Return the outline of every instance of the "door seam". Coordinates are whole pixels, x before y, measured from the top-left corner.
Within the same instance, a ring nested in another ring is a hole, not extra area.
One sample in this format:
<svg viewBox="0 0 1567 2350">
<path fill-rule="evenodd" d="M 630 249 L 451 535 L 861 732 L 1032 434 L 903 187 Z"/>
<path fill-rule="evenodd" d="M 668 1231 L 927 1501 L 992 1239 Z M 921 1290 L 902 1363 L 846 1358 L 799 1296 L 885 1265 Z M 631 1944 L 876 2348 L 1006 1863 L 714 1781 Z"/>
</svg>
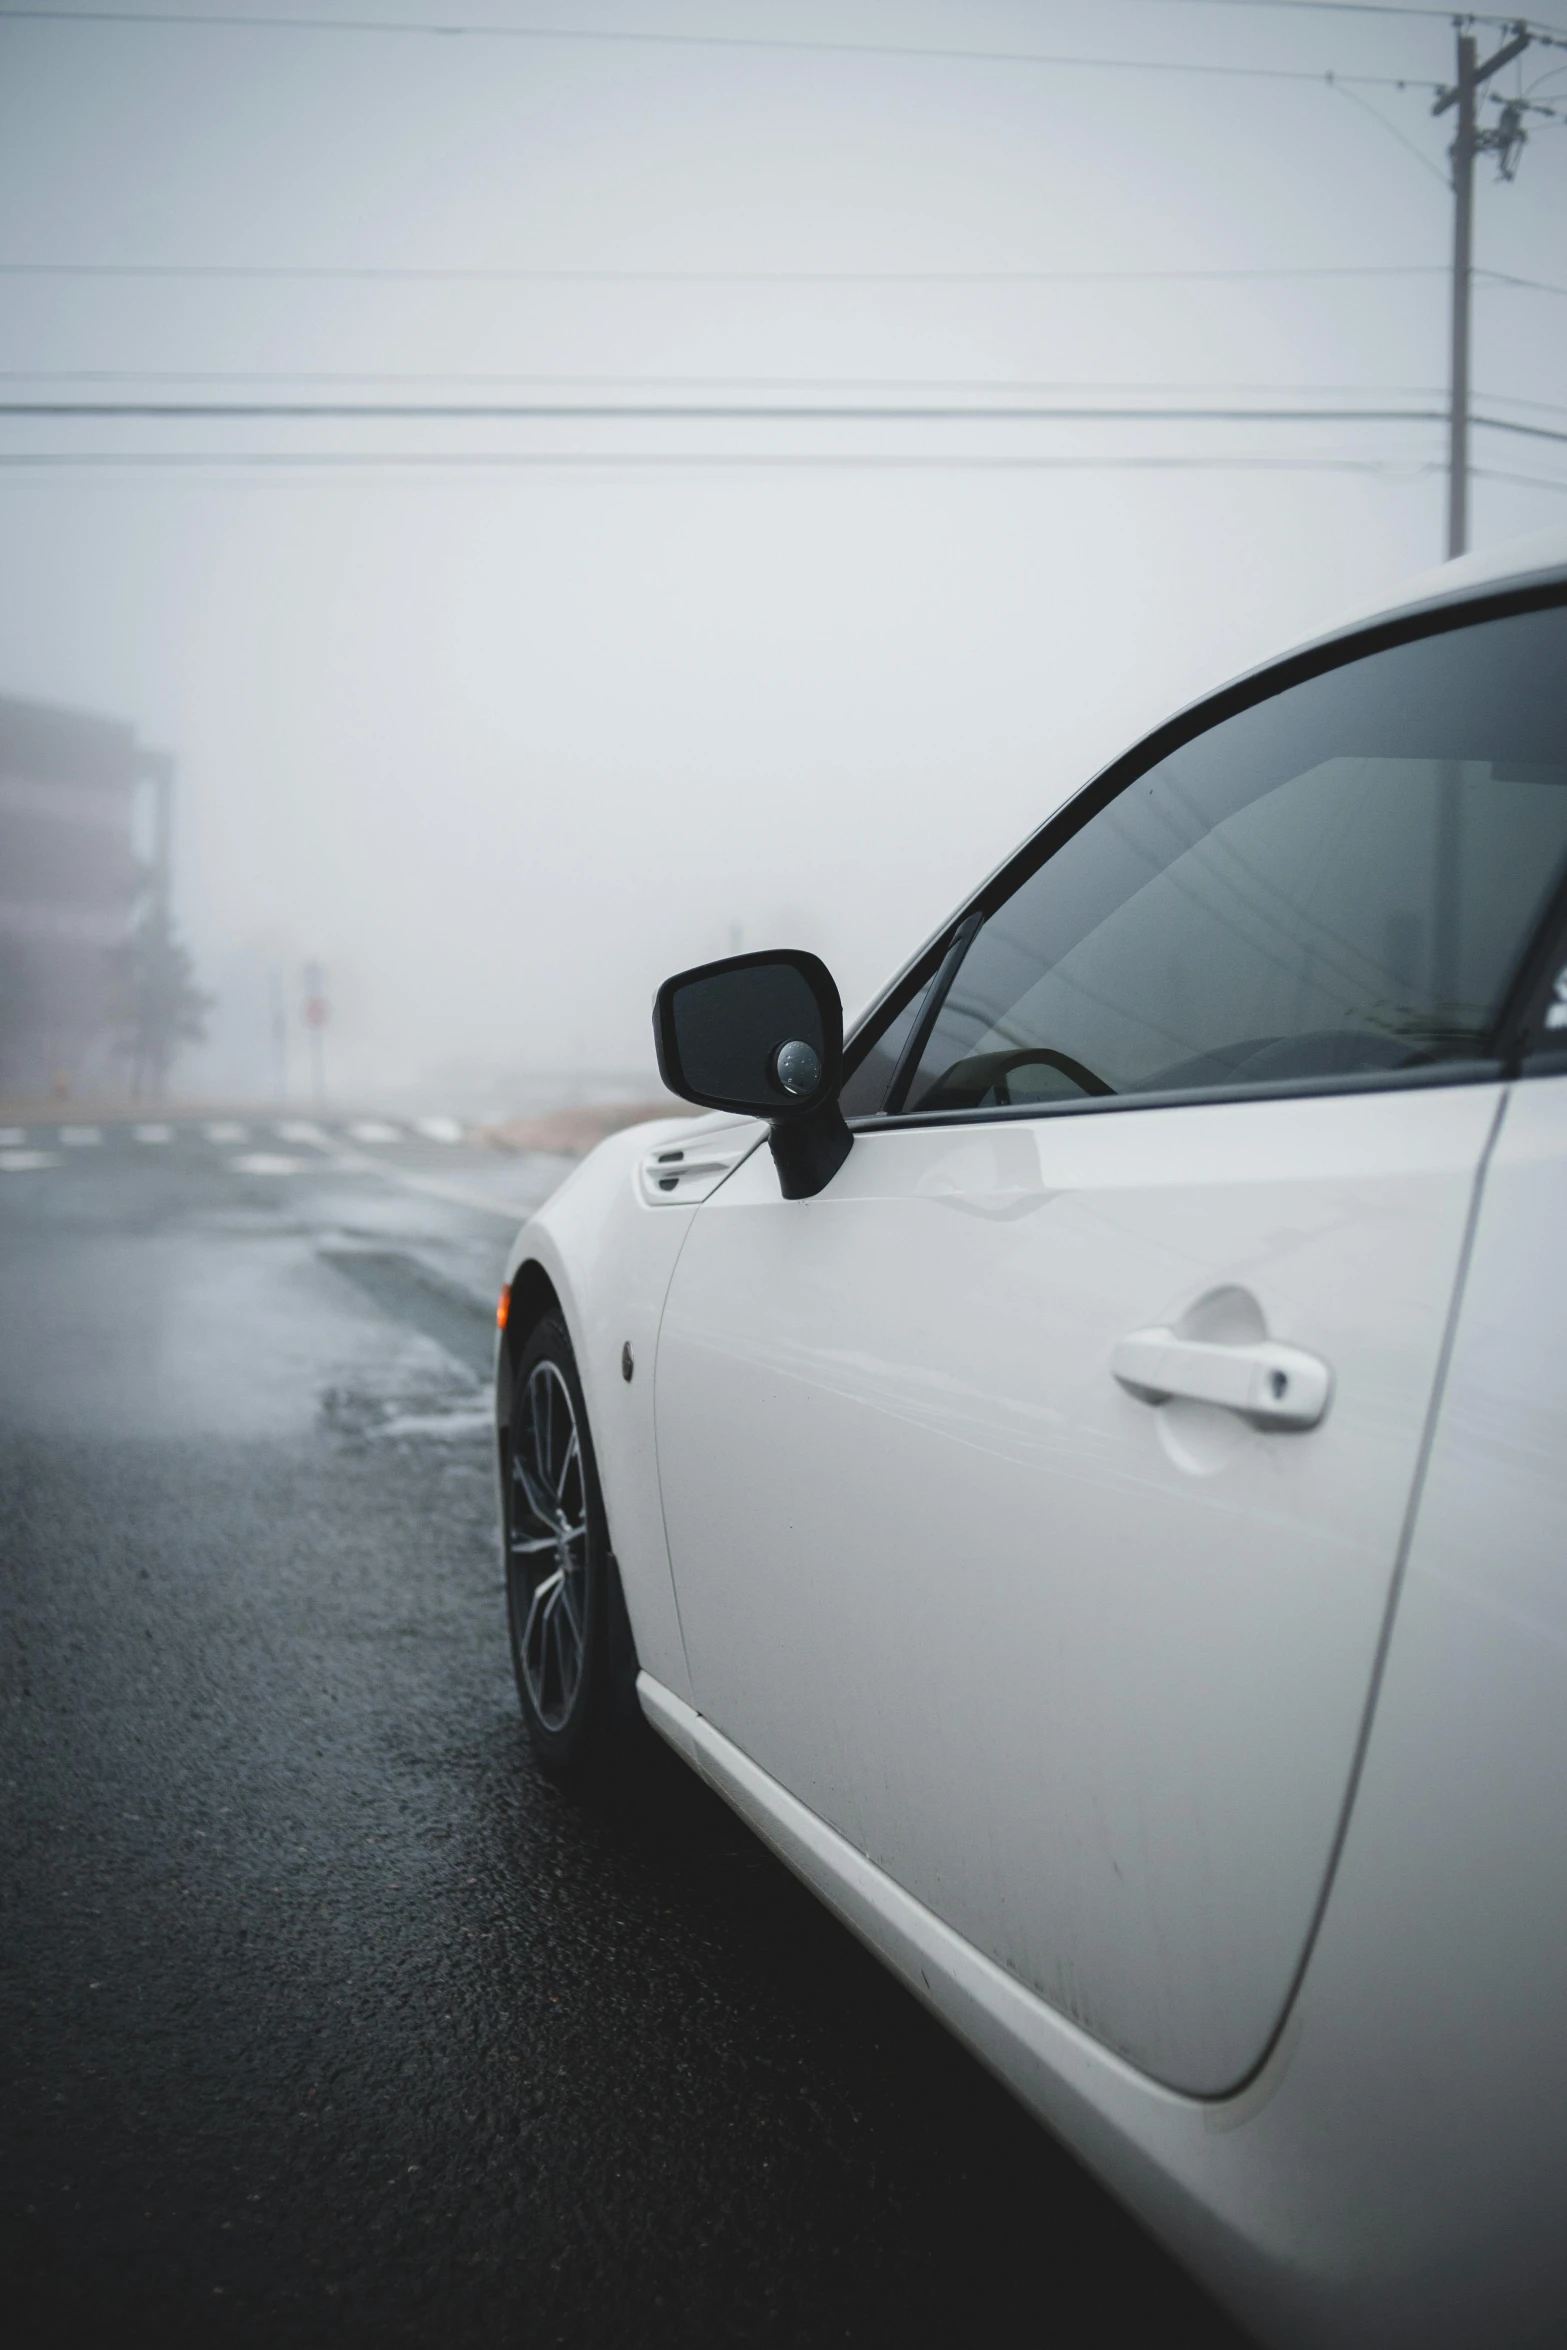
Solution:
<svg viewBox="0 0 1567 2350">
<path fill-rule="evenodd" d="M 1331 1895 L 1348 1833 L 1369 1748 L 1435 1435 L 1441 1412 L 1490 1165 L 1514 1088 L 1506 1084 L 1501 1090 L 1492 1122 L 1477 1164 L 1456 1266 L 1450 1304 L 1443 1332 L 1380 1629 L 1340 1813 L 1301 1952 L 1275 2024 L 1255 2064 L 1229 2088 L 1206 2102 L 1220 2106 L 1244 2094 L 1261 2080 L 1287 2036 Z"/>
</svg>

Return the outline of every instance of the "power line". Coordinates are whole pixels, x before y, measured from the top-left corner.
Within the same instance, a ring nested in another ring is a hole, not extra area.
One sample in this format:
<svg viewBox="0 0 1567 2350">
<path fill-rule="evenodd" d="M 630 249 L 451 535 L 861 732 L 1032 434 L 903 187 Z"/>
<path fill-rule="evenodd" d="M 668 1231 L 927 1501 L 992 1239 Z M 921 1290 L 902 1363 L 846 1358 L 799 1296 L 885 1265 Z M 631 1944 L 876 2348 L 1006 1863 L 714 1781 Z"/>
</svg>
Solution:
<svg viewBox="0 0 1567 2350">
<path fill-rule="evenodd" d="M 1156 0 L 1159 5 L 1239 7 L 1252 12 L 1257 10 L 1288 11 L 1317 15 L 1349 15 L 1434 21 L 1450 25 L 1457 14 L 1466 22 L 1506 30 L 1523 23 L 1537 41 L 1549 42 L 1553 37 L 1549 29 L 1515 15 L 1491 15 L 1446 7 L 1402 5 L 1392 0 L 1344 0 Z"/>
<path fill-rule="evenodd" d="M 1222 381 L 1173 381 L 956 377 L 711 375 L 552 373 L 492 371 L 201 370 L 106 368 L 0 369 L 0 383 L 258 384 L 533 386 L 543 388 L 782 390 L 799 393 L 873 391 L 1056 395 L 1090 393 L 1280 396 L 1300 399 L 1337 396 L 1438 399 L 1444 394 L 1433 385 L 1293 384 Z M 1503 392 L 1479 396 L 1567 412 L 1567 403 L 1535 402 Z"/>
<path fill-rule="evenodd" d="M 485 22 L 439 23 L 356 18 L 310 18 L 258 13 L 202 15 L 187 11 L 0 8 L 0 21 L 215 30 L 282 30 L 319 35 L 362 35 L 702 50 L 737 53 L 800 54 L 1094 70 L 1319 84 L 1324 76 L 1309 69 L 1109 57 L 1067 53 L 978 49 L 955 45 L 863 42 L 776 36 L 550 26 L 516 26 Z M 1440 84 L 1414 77 L 1355 75 L 1339 77 L 1369 87 L 1436 90 Z"/>
<path fill-rule="evenodd" d="M 268 281 L 511 282 L 804 285 L 935 284 L 1083 284 L 1447 276 L 1444 264 L 1352 264 L 1217 268 L 1033 269 L 769 270 L 566 267 L 515 265 L 256 264 L 0 260 L 0 276 Z M 1520 286 L 1534 281 L 1507 279 Z"/>
<path fill-rule="evenodd" d="M 639 37 L 609 28 L 596 31 L 582 28 L 516 27 L 493 22 L 421 22 L 409 20 L 343 19 L 323 25 L 309 18 L 255 13 L 210 15 L 193 11 L 101 10 L 49 8 L 7 8 L 0 15 L 27 21 L 121 22 L 138 25 L 181 25 L 375 33 L 406 33 L 433 36 L 612 41 Z M 1264 10 L 1324 15 L 1348 15 L 1451 23 L 1456 11 L 1451 7 L 1399 4 L 1399 0 L 1158 0 L 1159 5 L 1239 7 L 1253 13 Z M 1524 21 L 1537 38 L 1548 37 L 1548 29 L 1516 16 L 1459 10 L 1466 22 L 1505 28 Z M 645 38 L 702 41 L 701 35 L 651 34 Z M 822 46 L 803 42 L 788 45 Z"/>
<path fill-rule="evenodd" d="M 1208 406 L 882 403 L 666 401 L 360 402 L 340 401 L 0 400 L 0 420 L 191 422 L 474 423 L 478 422 L 922 424 L 1109 423 L 1441 423 L 1448 414 L 1442 407 Z M 1474 426 L 1567 444 L 1567 431 L 1516 420 L 1476 415 Z"/>
<path fill-rule="evenodd" d="M 0 452 L 0 470 L 214 469 L 473 470 L 761 470 L 1014 472 L 1019 471 L 1242 471 L 1329 472 L 1423 478 L 1442 470 L 1439 461 L 1324 457 L 1137 455 L 1121 457 L 981 456 L 931 453 L 895 454 L 736 452 L 301 452 L 247 451 L 239 452 Z"/>
<path fill-rule="evenodd" d="M 1336 76 L 1329 74 L 1326 78 L 1336 93 L 1355 105 L 1400 144 L 1425 171 L 1446 187 L 1446 177 L 1417 144 L 1357 90 L 1342 84 Z"/>
<path fill-rule="evenodd" d="M 1446 393 L 1434 385 L 1313 385 L 1237 382 L 870 377 L 537 374 L 524 372 L 275 370 L 0 369 L 0 384 L 319 384 L 337 386 L 454 386 L 644 390 L 704 390 L 812 392 L 948 392 L 975 396 L 1078 395 L 1095 392 L 1147 397 L 1170 394 L 1325 400 L 1336 396 L 1439 401 Z M 1489 403 L 1567 417 L 1567 402 L 1539 400 L 1500 390 L 1478 391 L 1476 397 Z"/>
<path fill-rule="evenodd" d="M 1567 286 L 1514 275 L 1490 269 L 1476 268 L 1472 274 L 1477 283 L 1493 287 L 1513 287 L 1544 292 L 1559 296 L 1567 296 Z"/>
<path fill-rule="evenodd" d="M 1185 269 L 1170 267 L 1079 270 L 753 270 L 539 267 L 528 265 L 382 265 L 0 261 L 0 278 L 245 282 L 487 283 L 799 286 L 991 286 L 1006 287 L 1181 283 L 1295 282 L 1449 277 L 1444 264 L 1347 264 Z M 1567 296 L 1567 285 L 1478 266 L 1473 273 L 1477 285 Z"/>
<path fill-rule="evenodd" d="M 1522 486 L 1552 490 L 1567 493 L 1567 478 L 1562 480 L 1483 468 L 1471 468 L 1471 478 L 1510 483 Z"/>
<path fill-rule="evenodd" d="M 1450 23 L 1454 12 L 1452 8 L 1398 4 L 1398 0 L 1334 0 L 1155 0 L 1155 4 L 1169 6 L 1243 7 L 1249 11 L 1264 9 L 1315 14 L 1342 14 L 1383 17 L 1406 17 L 1418 20 Z M 1475 22 L 1511 22 L 1515 20 L 1474 17 Z"/>
</svg>

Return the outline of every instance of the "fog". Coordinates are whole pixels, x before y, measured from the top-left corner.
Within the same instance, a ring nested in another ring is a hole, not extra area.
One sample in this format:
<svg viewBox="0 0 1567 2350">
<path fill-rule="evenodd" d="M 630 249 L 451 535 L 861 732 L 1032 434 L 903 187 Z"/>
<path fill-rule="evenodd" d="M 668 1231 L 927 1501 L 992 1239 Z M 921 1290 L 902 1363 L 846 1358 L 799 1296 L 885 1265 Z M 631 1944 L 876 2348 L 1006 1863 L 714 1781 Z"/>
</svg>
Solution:
<svg viewBox="0 0 1567 2350">
<path fill-rule="evenodd" d="M 665 972 L 740 944 L 812 946 L 862 1002 L 991 863 L 1145 724 L 1287 638 L 1442 556 L 1444 432 L 1440 421 L 993 421 L 655 417 L 511 419 L 7 417 L 0 427 L 0 690 L 122 717 L 177 760 L 174 910 L 217 1006 L 176 1080 L 207 1096 L 274 1093 L 269 975 L 282 974 L 293 1089 L 307 1082 L 297 1018 L 305 962 L 327 972 L 329 1087 L 342 1098 L 499 1110 L 550 1073 L 649 1073 L 648 999 Z M 1178 0 L 1097 0 L 1096 6 L 669 0 L 485 11 L 473 0 L 376 0 L 379 24 L 554 26 L 557 39 L 346 30 L 351 10 L 303 11 L 310 26 L 73 22 L 66 11 L 0 23 L 0 358 L 8 401 L 956 405 L 1024 397 L 1102 403 L 1440 407 L 1446 377 L 1449 117 L 1431 120 L 1429 86 L 1330 85 L 1327 72 L 1435 85 L 1453 70 L 1447 18 Z M 1567 125 L 1540 115 L 1510 185 L 1483 161 L 1476 186 L 1475 409 L 1567 433 Z M 1567 445 L 1477 430 L 1474 545 L 1567 520 Z M 1502 82 L 1567 107 L 1567 49 L 1533 48 Z M 1146 61 L 1269 72 L 1155 73 Z"/>
</svg>

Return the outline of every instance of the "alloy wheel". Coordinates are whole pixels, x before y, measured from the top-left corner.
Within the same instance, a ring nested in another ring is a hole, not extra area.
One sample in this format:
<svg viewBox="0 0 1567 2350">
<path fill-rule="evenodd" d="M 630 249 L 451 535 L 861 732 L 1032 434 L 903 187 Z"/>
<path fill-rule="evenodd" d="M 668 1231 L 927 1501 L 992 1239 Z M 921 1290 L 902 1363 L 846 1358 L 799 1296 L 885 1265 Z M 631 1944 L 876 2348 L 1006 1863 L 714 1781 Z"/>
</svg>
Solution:
<svg viewBox="0 0 1567 2350">
<path fill-rule="evenodd" d="M 508 1570 L 514 1581 L 515 1620 L 520 1621 L 519 1656 L 528 1696 L 542 1726 L 557 1732 L 569 1721 L 582 1680 L 587 1640 L 588 1541 L 587 1500 L 580 1434 L 570 1391 L 559 1367 L 547 1357 L 534 1364 L 516 1416 L 511 1459 Z"/>
</svg>

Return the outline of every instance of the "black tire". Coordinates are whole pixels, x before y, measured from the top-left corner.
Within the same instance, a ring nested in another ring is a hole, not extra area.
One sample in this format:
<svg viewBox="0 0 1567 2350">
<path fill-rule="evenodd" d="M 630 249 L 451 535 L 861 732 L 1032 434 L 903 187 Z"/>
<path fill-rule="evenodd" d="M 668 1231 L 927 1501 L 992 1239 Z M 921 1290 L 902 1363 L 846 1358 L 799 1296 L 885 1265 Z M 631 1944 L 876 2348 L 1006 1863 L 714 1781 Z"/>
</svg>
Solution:
<svg viewBox="0 0 1567 2350">
<path fill-rule="evenodd" d="M 610 1549 L 606 1519 L 581 1384 L 569 1335 L 557 1313 L 540 1320 L 525 1342 L 515 1367 L 503 1487 L 503 1536 L 512 1663 L 528 1735 L 542 1769 L 557 1782 L 575 1784 L 615 1762 L 639 1713 L 634 1692 L 636 1661 L 616 1563 Z"/>
</svg>

